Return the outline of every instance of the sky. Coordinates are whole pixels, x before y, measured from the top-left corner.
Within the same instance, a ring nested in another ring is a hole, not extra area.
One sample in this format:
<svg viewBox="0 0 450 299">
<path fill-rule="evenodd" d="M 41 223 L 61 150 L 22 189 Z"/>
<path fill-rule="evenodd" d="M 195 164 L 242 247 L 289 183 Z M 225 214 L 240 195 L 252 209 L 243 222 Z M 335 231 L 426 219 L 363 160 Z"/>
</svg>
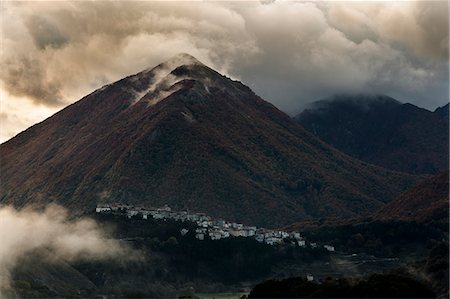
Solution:
<svg viewBox="0 0 450 299">
<path fill-rule="evenodd" d="M 353 2 L 323 1 L 234 1 L 230 2 L 118 1 L 33 1 L 29 2 L 1 1 L 0 142 L 4 141 L 102 86 L 160 63 L 181 52 L 189 53 L 216 70 L 251 87 L 257 94 L 290 115 L 295 115 L 308 103 L 338 93 L 381 93 L 432 110 L 447 103 L 449 99 L 448 6 L 447 1 L 357 1 Z"/>
</svg>

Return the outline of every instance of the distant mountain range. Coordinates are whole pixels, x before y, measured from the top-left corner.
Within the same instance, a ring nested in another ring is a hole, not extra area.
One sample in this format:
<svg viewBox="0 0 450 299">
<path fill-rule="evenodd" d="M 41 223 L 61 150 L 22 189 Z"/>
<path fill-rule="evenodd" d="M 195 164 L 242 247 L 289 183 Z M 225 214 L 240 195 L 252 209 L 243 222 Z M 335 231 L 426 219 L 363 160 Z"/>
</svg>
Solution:
<svg viewBox="0 0 450 299">
<path fill-rule="evenodd" d="M 447 170 L 449 163 L 448 157 L 449 149 L 449 104 L 441 107 L 432 112 L 407 103 L 403 104 L 392 98 L 382 95 L 373 95 L 358 94 L 354 95 L 337 95 L 314 103 L 295 118 L 304 128 L 322 140 L 354 158 L 389 169 L 416 174 L 436 174 Z"/>
<path fill-rule="evenodd" d="M 345 217 L 371 214 L 419 180 L 417 176 L 390 171 L 364 163 L 341 153 L 306 131 L 290 117 L 256 95 L 247 86 L 223 76 L 187 54 L 181 54 L 155 67 L 125 78 L 95 91 L 44 121 L 28 129 L 0 146 L 2 160 L 0 172 L 0 203 L 19 206 L 32 205 L 43 205 L 54 202 L 64 205 L 76 213 L 91 212 L 98 203 L 113 201 L 157 207 L 166 204 L 179 210 L 186 209 L 245 223 L 269 227 L 280 226 L 304 219 L 322 217 Z M 441 160 L 441 156 L 431 159 L 429 169 L 434 171 Z M 395 109 L 399 103 L 386 103 Z M 442 126 L 434 129 L 444 131 Z M 394 139 L 393 143 L 405 141 Z"/>
</svg>

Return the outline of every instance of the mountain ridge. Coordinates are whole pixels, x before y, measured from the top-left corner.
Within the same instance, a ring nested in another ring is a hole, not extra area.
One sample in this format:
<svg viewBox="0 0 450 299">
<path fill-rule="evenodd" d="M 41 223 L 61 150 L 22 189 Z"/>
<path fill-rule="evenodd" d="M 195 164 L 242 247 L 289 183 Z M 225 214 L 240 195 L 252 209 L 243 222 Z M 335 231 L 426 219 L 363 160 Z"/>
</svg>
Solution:
<svg viewBox="0 0 450 299">
<path fill-rule="evenodd" d="M 385 206 L 375 213 L 373 217 L 380 220 L 405 220 L 421 222 L 440 222 L 448 225 L 449 219 L 449 171 L 437 175 L 422 182 L 403 193 Z"/>
<path fill-rule="evenodd" d="M 390 97 L 382 95 L 340 95 L 317 102 L 295 117 L 296 121 L 312 134 L 345 153 L 360 160 L 393 170 L 417 174 L 436 174 L 448 170 L 448 117 L 441 117 L 445 112 L 445 108 L 432 112 L 408 103 L 402 103 Z"/>
<path fill-rule="evenodd" d="M 76 213 L 90 212 L 98 203 L 115 201 L 156 206 L 167 204 L 175 208 L 206 212 L 211 216 L 271 227 L 285 225 L 301 219 L 315 217 L 366 215 L 378 209 L 395 196 L 416 182 L 420 178 L 389 171 L 354 160 L 330 147 L 307 132 L 287 115 L 259 97 L 242 83 L 230 79 L 203 65 L 189 64 L 170 69 L 164 81 L 147 69 L 99 89 L 0 146 L 0 153 L 5 162 L 1 166 L 0 202 L 18 206 L 33 205 L 41 206 L 53 202 L 64 205 Z"/>
</svg>

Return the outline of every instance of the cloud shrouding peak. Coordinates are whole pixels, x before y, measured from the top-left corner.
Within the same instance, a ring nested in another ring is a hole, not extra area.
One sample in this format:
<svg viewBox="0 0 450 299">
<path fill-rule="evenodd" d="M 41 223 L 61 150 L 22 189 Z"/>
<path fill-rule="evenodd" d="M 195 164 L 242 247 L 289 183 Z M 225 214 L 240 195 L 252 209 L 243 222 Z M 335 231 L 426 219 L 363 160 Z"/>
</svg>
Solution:
<svg viewBox="0 0 450 299">
<path fill-rule="evenodd" d="M 46 106 L 54 111 L 76 100 L 100 86 L 157 64 L 180 52 L 186 52 L 219 71 L 248 84 L 257 93 L 288 113 L 297 112 L 306 102 L 341 92 L 366 92 L 385 93 L 404 101 L 409 101 L 431 109 L 448 101 L 448 2 L 286 2 L 278 1 L 269 3 L 249 2 L 242 3 L 202 2 L 98 2 L 6 2 L 2 8 L 3 55 L 0 76 L 3 93 L 2 115 L 26 115 L 27 111 L 17 108 L 12 112 L 3 108 L 12 106 L 15 98 L 26 99 L 38 107 Z M 1 122 L 7 122 L 11 117 L 2 117 Z"/>
</svg>

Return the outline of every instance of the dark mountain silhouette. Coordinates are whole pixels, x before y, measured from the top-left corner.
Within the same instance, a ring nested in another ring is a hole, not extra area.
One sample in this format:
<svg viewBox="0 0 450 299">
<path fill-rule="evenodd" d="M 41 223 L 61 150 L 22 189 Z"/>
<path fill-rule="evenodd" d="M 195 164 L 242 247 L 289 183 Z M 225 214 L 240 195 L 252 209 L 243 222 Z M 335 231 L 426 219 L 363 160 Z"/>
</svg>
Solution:
<svg viewBox="0 0 450 299">
<path fill-rule="evenodd" d="M 449 115 L 449 104 L 447 104 L 441 107 L 439 107 L 433 112 L 438 115 L 439 115 L 448 121 Z"/>
<path fill-rule="evenodd" d="M 167 204 L 176 209 L 189 209 L 232 220 L 267 226 L 281 226 L 303 219 L 314 217 L 367 215 L 374 212 L 417 181 L 417 177 L 388 171 L 353 159 L 337 151 L 307 132 L 288 116 L 260 98 L 243 84 L 225 77 L 185 53 L 155 67 L 125 78 L 99 89 L 40 123 L 28 129 L 0 146 L 1 162 L 1 203 L 22 206 L 30 204 L 43 205 L 54 202 L 64 205 L 77 213 L 91 211 L 99 202 L 117 202 L 158 207 Z"/>
<path fill-rule="evenodd" d="M 429 179 L 421 183 L 400 195 L 400 196 L 385 206 L 375 214 L 374 218 L 384 220 L 401 220 L 423 222 L 427 222 L 432 221 L 437 222 L 448 223 L 449 219 L 449 171 Z"/>
<path fill-rule="evenodd" d="M 448 105 L 440 108 L 433 112 L 420 108 L 408 103 L 403 104 L 387 96 L 381 95 L 338 95 L 315 103 L 294 118 L 305 127 L 304 128 L 332 146 L 357 159 L 389 169 L 416 174 L 436 174 L 448 170 L 448 136 L 449 132 Z"/>
</svg>

